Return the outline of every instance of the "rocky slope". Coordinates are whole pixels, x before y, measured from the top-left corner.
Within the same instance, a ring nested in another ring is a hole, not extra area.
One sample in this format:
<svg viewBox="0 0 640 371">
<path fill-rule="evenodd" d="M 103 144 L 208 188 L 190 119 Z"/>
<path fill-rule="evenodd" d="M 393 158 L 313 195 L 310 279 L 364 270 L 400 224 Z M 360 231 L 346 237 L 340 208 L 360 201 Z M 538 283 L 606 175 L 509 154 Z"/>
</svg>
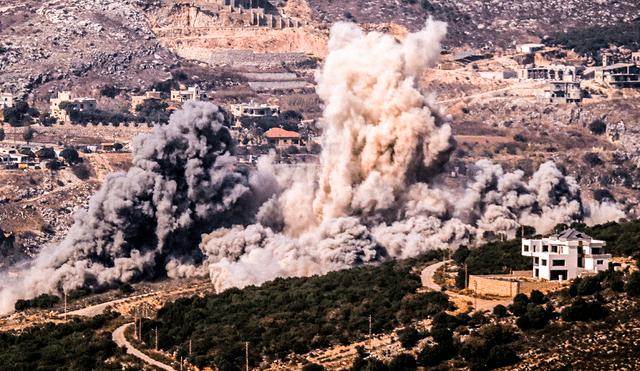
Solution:
<svg viewBox="0 0 640 371">
<path fill-rule="evenodd" d="M 349 20 L 361 23 L 372 23 L 393 22 L 405 26 L 410 30 L 420 29 L 429 16 L 448 23 L 449 29 L 445 45 L 454 47 L 461 46 L 475 47 L 512 46 L 514 42 L 537 41 L 546 35 L 576 28 L 628 22 L 640 16 L 640 3 L 632 0 L 611 1 L 607 0 L 509 0 L 497 1 L 429 0 L 404 0 L 398 1 L 372 0 L 347 1 L 343 0 L 308 0 L 310 7 L 317 12 L 321 21 L 329 23 L 341 20 Z"/>
<path fill-rule="evenodd" d="M 35 0 L 26 2 L 2 0 L 0 4 L 0 38 L 2 42 L 0 58 L 0 90 L 14 93 L 19 98 L 39 101 L 43 104 L 47 103 L 49 95 L 60 90 L 71 90 L 79 94 L 93 94 L 107 86 L 128 87 L 143 87 L 157 81 L 170 78 L 169 70 L 180 60 L 159 44 L 150 29 L 146 18 L 135 4 L 126 0 L 107 1 L 103 0 L 93 0 L 78 2 L 67 0 Z"/>
</svg>

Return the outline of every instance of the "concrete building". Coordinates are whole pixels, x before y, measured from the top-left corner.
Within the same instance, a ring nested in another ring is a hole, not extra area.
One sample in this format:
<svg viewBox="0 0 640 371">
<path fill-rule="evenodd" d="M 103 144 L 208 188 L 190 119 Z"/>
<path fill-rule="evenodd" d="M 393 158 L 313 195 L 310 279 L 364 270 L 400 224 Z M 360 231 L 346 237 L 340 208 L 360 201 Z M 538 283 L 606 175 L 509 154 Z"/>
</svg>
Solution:
<svg viewBox="0 0 640 371">
<path fill-rule="evenodd" d="M 521 53 L 532 53 L 543 50 L 546 46 L 543 44 L 539 44 L 530 43 L 526 44 L 522 44 L 516 45 L 516 52 Z"/>
<path fill-rule="evenodd" d="M 477 73 L 480 77 L 488 79 L 493 79 L 502 80 L 515 78 L 519 77 L 516 71 L 509 69 L 507 69 L 503 71 L 478 71 Z"/>
<path fill-rule="evenodd" d="M 207 94 L 199 91 L 196 86 L 188 88 L 185 92 L 184 90 L 176 91 L 171 91 L 171 101 L 176 102 L 183 103 L 189 100 L 207 100 Z"/>
<path fill-rule="evenodd" d="M 618 63 L 609 66 L 605 66 L 600 68 L 596 68 L 593 75 L 595 80 L 601 82 L 614 88 L 640 88 L 640 67 L 632 63 Z"/>
<path fill-rule="evenodd" d="M 71 92 L 65 91 L 67 92 L 59 92 L 57 98 L 50 99 L 50 106 L 51 116 L 61 121 L 68 122 L 70 118 L 65 109 L 61 109 L 60 106 L 63 103 L 68 103 L 71 110 L 80 111 L 94 111 L 97 107 L 97 103 L 95 99 L 91 98 L 71 98 Z"/>
<path fill-rule="evenodd" d="M 580 82 L 563 82 L 553 81 L 555 82 L 550 82 L 544 90 L 544 95 L 538 97 L 538 101 L 549 103 L 574 103 L 582 101 L 583 96 L 581 87 L 580 86 Z"/>
<path fill-rule="evenodd" d="M 252 100 L 248 103 L 232 104 L 231 107 L 231 112 L 233 116 L 237 118 L 244 117 L 255 117 L 274 116 L 278 116 L 280 112 L 280 108 L 276 105 L 257 104 Z"/>
<path fill-rule="evenodd" d="M 574 66 L 558 64 L 553 64 L 546 66 L 528 66 L 518 71 L 518 75 L 519 79 L 524 80 L 532 79 L 533 80 L 543 80 L 556 81 L 573 82 L 581 80 L 584 72 L 585 68 L 581 66 Z"/>
<path fill-rule="evenodd" d="M 8 107 L 13 107 L 13 95 L 10 93 L 0 93 L 0 109 L 2 109 Z"/>
<path fill-rule="evenodd" d="M 131 107 L 131 112 L 135 112 L 135 110 L 137 106 L 142 104 L 147 100 L 153 99 L 160 100 L 162 97 L 162 93 L 157 91 L 154 89 L 153 91 L 149 92 L 145 92 L 145 94 L 140 96 L 132 96 L 131 99 L 132 100 Z"/>
<path fill-rule="evenodd" d="M 277 147 L 287 147 L 292 145 L 297 146 L 302 144 L 301 136 L 299 133 L 285 130 L 281 128 L 270 128 L 264 135 L 269 145 L 273 145 Z"/>
<path fill-rule="evenodd" d="M 548 238 L 536 239 L 522 239 L 522 256 L 533 257 L 533 277 L 551 280 L 564 280 L 576 278 L 584 273 L 595 273 L 607 269 L 611 255 L 605 253 L 606 241 L 595 240 L 583 233 L 572 229 L 568 229 L 560 233 L 552 235 Z"/>
</svg>

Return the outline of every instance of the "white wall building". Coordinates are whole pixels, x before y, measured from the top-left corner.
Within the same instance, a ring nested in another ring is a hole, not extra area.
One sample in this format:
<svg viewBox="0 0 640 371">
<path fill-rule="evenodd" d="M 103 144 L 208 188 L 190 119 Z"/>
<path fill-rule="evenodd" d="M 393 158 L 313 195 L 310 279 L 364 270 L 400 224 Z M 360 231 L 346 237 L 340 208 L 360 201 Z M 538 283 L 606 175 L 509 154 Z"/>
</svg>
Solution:
<svg viewBox="0 0 640 371">
<path fill-rule="evenodd" d="M 2 109 L 8 107 L 13 107 L 13 95 L 10 93 L 1 93 L 0 91 L 0 109 Z"/>
<path fill-rule="evenodd" d="M 608 264 L 611 254 L 605 254 L 606 241 L 595 240 L 583 233 L 572 229 L 568 229 L 560 233 L 552 235 L 548 238 L 536 239 L 522 239 L 522 255 L 533 257 L 533 272 L 534 277 L 550 280 L 565 280 L 575 278 L 586 272 L 596 272 L 608 269 Z"/>
<path fill-rule="evenodd" d="M 171 96 L 170 100 L 174 102 L 184 103 L 188 100 L 195 100 L 193 101 L 202 100 L 207 100 L 207 94 L 203 92 L 200 92 L 196 86 L 192 87 L 189 87 L 186 91 L 182 90 L 175 91 L 171 91 Z"/>
</svg>

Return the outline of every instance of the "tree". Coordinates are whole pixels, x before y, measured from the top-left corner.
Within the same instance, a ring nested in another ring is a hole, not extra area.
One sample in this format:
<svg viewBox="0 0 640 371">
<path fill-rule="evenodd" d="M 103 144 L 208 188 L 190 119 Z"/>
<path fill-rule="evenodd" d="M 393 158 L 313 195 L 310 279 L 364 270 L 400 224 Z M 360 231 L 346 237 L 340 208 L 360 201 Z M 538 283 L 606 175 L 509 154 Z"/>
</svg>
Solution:
<svg viewBox="0 0 640 371">
<path fill-rule="evenodd" d="M 591 166 L 599 166 L 604 164 L 604 163 L 600 158 L 598 154 L 593 152 L 588 152 L 590 153 L 585 154 L 582 159 L 587 164 Z"/>
<path fill-rule="evenodd" d="M 606 131 L 606 124 L 602 121 L 598 119 L 596 120 L 595 120 L 589 124 L 589 128 L 592 133 L 596 135 L 601 135 L 605 133 Z"/>
<path fill-rule="evenodd" d="M 41 159 L 52 159 L 56 157 L 55 151 L 51 148 L 47 147 L 43 147 L 35 153 L 38 158 Z"/>
<path fill-rule="evenodd" d="M 389 364 L 389 371 L 413 371 L 417 369 L 417 365 L 416 360 L 411 354 L 406 353 L 402 353 L 393 358 L 393 360 Z"/>
<path fill-rule="evenodd" d="M 5 138 L 5 132 L 3 128 L 0 128 L 0 141 L 3 141 Z"/>
<path fill-rule="evenodd" d="M 33 139 L 34 135 L 37 133 L 35 129 L 29 128 L 23 133 L 22 137 L 27 143 L 28 145 Z"/>
<path fill-rule="evenodd" d="M 79 162 L 80 162 L 80 158 L 77 150 L 76 150 L 72 148 L 67 148 L 60 152 L 60 157 L 64 158 L 69 164 L 73 164 Z"/>
</svg>

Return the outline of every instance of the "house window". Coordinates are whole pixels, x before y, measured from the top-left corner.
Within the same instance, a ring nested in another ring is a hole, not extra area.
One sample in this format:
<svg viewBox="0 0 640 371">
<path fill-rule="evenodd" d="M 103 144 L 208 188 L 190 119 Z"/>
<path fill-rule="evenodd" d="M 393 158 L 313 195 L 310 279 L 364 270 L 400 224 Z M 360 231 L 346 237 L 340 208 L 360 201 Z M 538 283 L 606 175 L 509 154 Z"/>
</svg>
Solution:
<svg viewBox="0 0 640 371">
<path fill-rule="evenodd" d="M 548 245 L 542 245 L 542 252 L 548 252 L 549 250 L 549 249 Z"/>
<path fill-rule="evenodd" d="M 535 265 L 539 264 L 539 258 L 537 257 L 534 258 L 534 263 Z"/>
<path fill-rule="evenodd" d="M 547 260 L 546 259 L 542 259 L 542 266 L 546 266 L 547 264 Z"/>
<path fill-rule="evenodd" d="M 552 266 L 565 266 L 565 260 L 553 260 L 552 262 Z"/>
<path fill-rule="evenodd" d="M 603 260 L 597 260 L 596 263 L 598 265 L 603 265 Z"/>
<path fill-rule="evenodd" d="M 553 246 L 552 244 L 551 249 L 553 253 L 557 253 L 558 251 L 558 246 L 554 245 Z"/>
<path fill-rule="evenodd" d="M 523 245 L 523 250 L 524 252 L 528 252 L 529 250 L 529 245 Z"/>
</svg>

